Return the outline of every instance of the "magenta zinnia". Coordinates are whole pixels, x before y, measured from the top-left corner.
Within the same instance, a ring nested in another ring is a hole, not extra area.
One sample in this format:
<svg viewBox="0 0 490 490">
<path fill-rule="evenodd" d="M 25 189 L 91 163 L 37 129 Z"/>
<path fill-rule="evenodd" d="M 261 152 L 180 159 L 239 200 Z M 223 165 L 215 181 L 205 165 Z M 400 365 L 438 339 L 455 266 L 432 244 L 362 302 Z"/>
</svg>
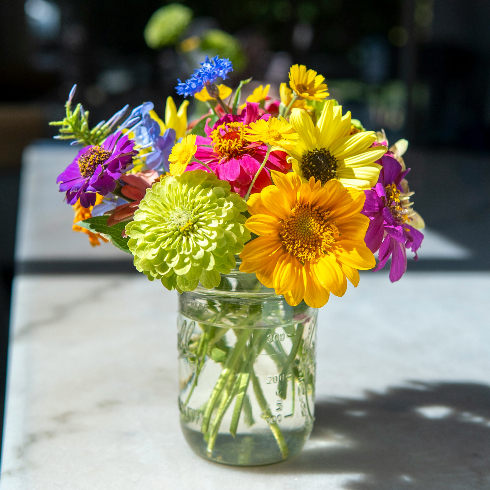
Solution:
<svg viewBox="0 0 490 490">
<path fill-rule="evenodd" d="M 57 181 L 60 185 L 59 190 L 66 193 L 67 202 L 73 206 L 80 198 L 80 204 L 86 208 L 95 205 L 97 194 L 104 196 L 116 189 L 116 181 L 128 168 L 137 152 L 133 148 L 135 143 L 119 131 L 109 137 L 100 145 L 92 145 L 82 148 L 71 164 L 58 176 Z"/>
<path fill-rule="evenodd" d="M 381 158 L 382 167 L 376 187 L 365 191 L 366 197 L 363 214 L 370 218 L 370 222 L 365 239 L 366 244 L 373 253 L 379 250 L 378 256 L 379 262 L 374 270 L 378 270 L 384 267 L 391 256 L 390 277 L 391 282 L 398 281 L 406 271 L 407 265 L 406 249 L 410 249 L 415 255 L 417 261 L 417 251 L 421 245 L 424 235 L 413 227 L 417 224 L 416 213 L 410 208 L 409 198 L 411 194 L 404 178 L 410 169 L 404 170 L 399 162 L 392 155 L 388 154 Z"/>
<path fill-rule="evenodd" d="M 246 138 L 250 123 L 259 120 L 259 103 L 248 103 L 240 115 L 226 115 L 217 121 L 212 129 L 206 126 L 207 138 L 198 136 L 196 142 L 198 147 L 194 157 L 209 166 L 220 180 L 229 182 L 233 190 L 243 197 L 247 192 L 249 186 L 267 154 L 267 145 L 262 142 L 249 142 Z M 286 153 L 282 151 L 272 151 L 264 168 L 259 175 L 255 182 L 252 193 L 258 192 L 265 187 L 272 184 L 270 176 L 270 170 L 275 170 L 283 173 L 289 171 L 291 167 L 286 158 Z M 192 162 L 187 166 L 187 170 L 201 169 L 206 170 L 197 162 Z M 268 118 L 270 115 L 263 115 L 262 118 Z"/>
</svg>

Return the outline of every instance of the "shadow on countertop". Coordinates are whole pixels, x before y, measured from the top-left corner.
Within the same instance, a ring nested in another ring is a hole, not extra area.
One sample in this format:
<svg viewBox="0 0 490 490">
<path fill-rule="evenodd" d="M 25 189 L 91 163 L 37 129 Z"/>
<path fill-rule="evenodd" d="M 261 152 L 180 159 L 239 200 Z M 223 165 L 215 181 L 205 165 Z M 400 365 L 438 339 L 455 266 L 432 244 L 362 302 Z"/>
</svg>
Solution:
<svg viewBox="0 0 490 490">
<path fill-rule="evenodd" d="M 490 488 L 490 386 L 470 383 L 428 383 L 414 382 L 408 387 L 393 388 L 382 394 L 368 392 L 365 399 L 342 399 L 318 400 L 315 406 L 315 424 L 309 446 L 295 458 L 283 463 L 254 470 L 256 472 L 290 474 L 312 473 L 339 474 L 363 474 L 362 478 L 347 483 L 343 488 L 347 490 L 483 490 Z"/>
</svg>

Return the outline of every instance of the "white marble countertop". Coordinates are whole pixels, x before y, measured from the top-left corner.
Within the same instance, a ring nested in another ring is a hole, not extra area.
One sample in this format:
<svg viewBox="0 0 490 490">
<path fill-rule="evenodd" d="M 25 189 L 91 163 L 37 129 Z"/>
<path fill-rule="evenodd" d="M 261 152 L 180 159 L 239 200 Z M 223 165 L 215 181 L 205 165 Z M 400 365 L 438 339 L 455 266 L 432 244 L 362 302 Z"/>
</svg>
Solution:
<svg viewBox="0 0 490 490">
<path fill-rule="evenodd" d="M 256 468 L 233 468 L 210 463 L 193 454 L 180 433 L 177 403 L 176 294 L 138 275 L 111 274 L 19 275 L 14 283 L 7 407 L 0 490 L 76 490 L 231 489 L 470 490 L 490 489 L 490 333 L 488 297 L 490 278 L 489 272 L 408 272 L 402 281 L 392 286 L 385 274 L 363 273 L 358 289 L 351 288 L 344 298 L 333 298 L 319 314 L 316 420 L 312 437 L 301 454 L 285 463 Z M 39 179 L 61 172 L 71 151 L 40 145 L 27 150 L 24 169 L 18 251 L 18 261 L 87 258 L 103 261 L 122 258 L 119 251 L 109 246 L 91 249 L 83 235 L 70 232 L 71 213 L 51 184 L 40 191 Z M 430 231 L 422 254 L 462 261 L 470 252 Z"/>
</svg>

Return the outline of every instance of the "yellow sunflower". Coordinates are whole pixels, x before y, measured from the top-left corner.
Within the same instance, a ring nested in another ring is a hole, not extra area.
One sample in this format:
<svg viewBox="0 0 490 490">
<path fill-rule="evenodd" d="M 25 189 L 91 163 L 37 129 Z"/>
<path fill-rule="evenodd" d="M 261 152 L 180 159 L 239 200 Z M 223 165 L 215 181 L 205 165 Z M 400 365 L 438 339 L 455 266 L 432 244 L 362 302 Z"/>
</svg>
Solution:
<svg viewBox="0 0 490 490">
<path fill-rule="evenodd" d="M 208 101 L 215 100 L 214 98 L 210 96 L 208 92 L 206 87 L 204 87 L 201 91 L 195 94 L 194 97 L 198 100 L 204 102 Z M 223 100 L 227 98 L 231 95 L 232 91 L 232 89 L 223 84 L 219 84 L 221 85 L 217 85 L 217 86 L 219 90 L 219 97 Z"/>
<path fill-rule="evenodd" d="M 247 204 L 251 216 L 244 225 L 259 237 L 247 243 L 239 256 L 242 260 L 240 271 L 254 273 L 265 286 L 275 289 L 276 294 L 282 294 L 290 305 L 295 306 L 303 300 L 311 307 L 319 308 L 328 302 L 330 292 L 337 296 L 343 296 L 347 287 L 346 277 L 356 287 L 359 281 L 359 270 L 372 269 L 376 264 L 374 256 L 365 244 L 364 239 L 370 219 L 361 214 L 365 198 L 364 192 L 353 189 L 345 189 L 336 179 L 322 186 L 312 178 L 305 184 L 295 173 L 283 174 L 271 171 L 274 184 L 251 196 Z"/>
<path fill-rule="evenodd" d="M 185 172 L 187 165 L 191 162 L 193 157 L 197 150 L 196 141 L 197 136 L 194 133 L 183 138 L 181 142 L 175 144 L 169 157 L 170 167 L 169 165 L 170 175 L 180 175 Z"/>
<path fill-rule="evenodd" d="M 292 147 L 298 138 L 298 135 L 291 124 L 289 124 L 283 117 L 278 118 L 270 117 L 267 121 L 262 119 L 250 123 L 245 137 L 248 141 L 255 142 L 263 142 L 271 146 L 273 151 L 276 150 L 280 150 Z"/>
<path fill-rule="evenodd" d="M 291 66 L 289 74 L 290 88 L 300 97 L 304 99 L 315 100 L 319 101 L 325 98 L 330 94 L 327 91 L 327 85 L 322 82 L 326 79 L 322 75 L 318 75 L 316 71 L 312 70 L 307 70 L 305 65 L 296 65 Z"/>
<path fill-rule="evenodd" d="M 299 135 L 298 144 L 293 148 L 288 150 L 288 154 L 292 157 L 293 170 L 307 182 L 312 176 L 323 184 L 332 179 L 338 179 L 346 187 L 355 187 L 361 189 L 369 189 L 376 184 L 381 166 L 374 162 L 383 156 L 388 149 L 384 146 L 372 146 L 376 139 L 376 133 L 372 131 L 364 131 L 351 135 L 351 116 L 349 112 L 342 116 L 342 106 L 335 106 L 333 101 L 326 101 L 320 117 L 315 127 L 307 112 L 300 109 L 293 109 L 289 120 Z"/>
</svg>

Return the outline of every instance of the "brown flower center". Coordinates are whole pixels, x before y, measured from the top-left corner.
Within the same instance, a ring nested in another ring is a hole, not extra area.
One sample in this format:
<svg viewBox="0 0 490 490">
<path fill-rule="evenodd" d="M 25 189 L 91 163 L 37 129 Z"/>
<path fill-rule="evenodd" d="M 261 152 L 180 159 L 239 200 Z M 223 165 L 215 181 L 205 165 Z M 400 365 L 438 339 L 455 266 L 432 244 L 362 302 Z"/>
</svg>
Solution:
<svg viewBox="0 0 490 490">
<path fill-rule="evenodd" d="M 299 83 L 300 84 L 296 84 L 297 93 L 300 94 L 304 93 L 308 93 L 308 88 L 305 84 Z"/>
<path fill-rule="evenodd" d="M 392 215 L 398 224 L 402 224 L 406 222 L 410 221 L 410 219 L 407 212 L 402 205 L 400 197 L 401 193 L 398 189 L 395 183 L 393 183 L 386 186 L 385 187 L 386 198 L 383 198 L 385 204 L 389 209 Z"/>
<path fill-rule="evenodd" d="M 104 164 L 111 155 L 112 153 L 99 146 L 94 146 L 82 155 L 78 160 L 78 164 L 80 172 L 83 178 L 84 177 L 92 176 L 98 166 Z"/>
<path fill-rule="evenodd" d="M 310 150 L 305 154 L 303 156 L 301 164 L 301 169 L 304 179 L 309 180 L 312 176 L 316 180 L 320 180 L 323 186 L 328 181 L 337 177 L 338 162 L 336 158 L 332 156 L 328 150 L 324 148 Z"/>
<path fill-rule="evenodd" d="M 332 249 L 336 240 L 340 235 L 338 230 L 334 223 L 328 220 L 329 212 L 320 209 L 307 204 L 299 204 L 293 208 L 291 216 L 282 221 L 282 228 L 280 234 L 283 246 L 287 252 L 293 255 L 302 263 L 319 259 L 327 252 Z"/>
</svg>

